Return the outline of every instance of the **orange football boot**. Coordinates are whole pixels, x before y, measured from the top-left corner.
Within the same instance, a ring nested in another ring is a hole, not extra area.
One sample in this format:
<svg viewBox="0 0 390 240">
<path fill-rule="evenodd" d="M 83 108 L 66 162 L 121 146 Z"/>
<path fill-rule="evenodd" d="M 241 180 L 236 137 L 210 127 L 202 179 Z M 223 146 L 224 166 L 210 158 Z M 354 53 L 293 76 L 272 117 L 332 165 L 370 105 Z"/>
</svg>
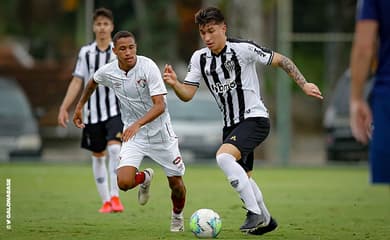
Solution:
<svg viewBox="0 0 390 240">
<path fill-rule="evenodd" d="M 113 212 L 123 212 L 124 208 L 118 196 L 114 196 L 112 197 L 111 198 L 111 207 Z"/>
<path fill-rule="evenodd" d="M 106 201 L 103 205 L 99 210 L 100 213 L 111 213 L 113 210 L 111 204 L 111 202 L 110 201 Z"/>
</svg>

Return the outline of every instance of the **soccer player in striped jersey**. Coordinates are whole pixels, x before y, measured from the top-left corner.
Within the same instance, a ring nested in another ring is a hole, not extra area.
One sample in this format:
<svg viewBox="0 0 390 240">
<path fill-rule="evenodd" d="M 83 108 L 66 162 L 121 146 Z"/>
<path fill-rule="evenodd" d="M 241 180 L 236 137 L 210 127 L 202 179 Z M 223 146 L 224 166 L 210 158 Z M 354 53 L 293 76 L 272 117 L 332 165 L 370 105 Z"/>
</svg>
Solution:
<svg viewBox="0 0 390 240">
<path fill-rule="evenodd" d="M 166 83 L 171 86 L 178 97 L 185 102 L 191 100 L 198 88 L 202 79 L 214 97 L 222 113 L 224 123 L 223 132 L 223 142 L 216 154 L 216 159 L 219 166 L 225 174 L 232 187 L 238 192 L 247 210 L 246 219 L 240 230 L 249 234 L 260 235 L 272 231 L 277 227 L 277 223 L 271 216 L 264 202 L 261 190 L 251 176 L 253 168 L 254 150 L 268 135 L 270 129 L 269 114 L 262 100 L 259 88 L 259 79 L 256 73 L 255 64 L 258 63 L 282 68 L 302 89 L 308 95 L 322 100 L 321 92 L 315 84 L 307 82 L 294 63 L 288 58 L 278 53 L 257 45 L 253 42 L 227 38 L 226 33 L 227 29 L 223 15 L 219 9 L 213 7 L 209 7 L 200 10 L 195 16 L 195 22 L 198 26 L 201 38 L 206 47 L 194 52 L 189 65 L 187 74 L 183 82 L 177 80 L 177 76 L 171 65 L 166 65 L 163 78 Z"/>
<path fill-rule="evenodd" d="M 142 56 L 136 55 L 136 42 L 132 33 L 125 31 L 120 31 L 113 36 L 114 51 L 118 59 L 100 68 L 88 83 L 75 110 L 73 121 L 77 127 L 85 127 L 82 121 L 82 108 L 98 85 L 103 85 L 113 89 L 120 102 L 122 119 L 124 123 L 123 140 L 118 169 L 118 185 L 121 190 L 126 191 L 140 185 L 138 192 L 138 202 L 142 205 L 146 204 L 149 198 L 149 191 L 154 172 L 150 167 L 142 171 L 138 170 L 144 157 L 148 156 L 164 169 L 171 190 L 172 214 L 170 231 L 175 232 L 184 231 L 184 222 L 183 211 L 185 203 L 186 189 L 182 177 L 185 171 L 185 167 L 178 146 L 178 139 L 173 131 L 166 103 L 166 97 L 167 91 L 159 69 L 152 59 Z"/>
<path fill-rule="evenodd" d="M 118 164 L 121 144 L 121 135 L 123 127 L 121 120 L 118 101 L 113 91 L 106 87 L 100 86 L 90 99 L 83 110 L 85 112 L 83 121 L 86 125 L 82 133 L 81 147 L 92 152 L 92 162 L 93 172 L 98 192 L 104 205 L 98 211 L 102 213 L 123 212 L 124 208 L 119 198 L 119 190 L 117 182 L 116 168 Z M 60 126 L 66 127 L 69 120 L 69 109 L 82 89 L 97 70 L 102 66 L 117 58 L 112 50 L 112 40 L 111 35 L 114 27 L 113 22 L 113 16 L 110 10 L 104 8 L 100 8 L 95 10 L 93 18 L 93 29 L 95 36 L 95 41 L 82 47 L 79 53 L 72 80 L 69 85 L 63 102 L 59 109 L 58 122 Z M 107 151 L 108 153 L 108 171 L 106 165 Z"/>
</svg>

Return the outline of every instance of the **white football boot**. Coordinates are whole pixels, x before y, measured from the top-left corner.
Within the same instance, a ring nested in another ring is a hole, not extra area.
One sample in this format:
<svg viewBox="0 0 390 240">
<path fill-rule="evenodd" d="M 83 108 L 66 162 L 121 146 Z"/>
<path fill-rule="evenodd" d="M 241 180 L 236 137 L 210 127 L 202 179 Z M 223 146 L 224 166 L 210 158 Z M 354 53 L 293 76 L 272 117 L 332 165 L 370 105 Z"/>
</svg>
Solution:
<svg viewBox="0 0 390 240">
<path fill-rule="evenodd" d="M 145 205 L 148 201 L 150 197 L 149 191 L 150 189 L 151 182 L 153 178 L 154 173 L 153 169 L 149 168 L 148 168 L 144 170 L 145 175 L 149 175 L 147 176 L 145 176 L 145 180 L 144 183 L 140 184 L 138 194 L 138 203 L 141 205 Z"/>
<path fill-rule="evenodd" d="M 183 212 L 179 213 L 181 214 L 176 214 L 172 211 L 171 223 L 170 230 L 172 232 L 183 232 L 184 230 L 184 219 Z"/>
</svg>

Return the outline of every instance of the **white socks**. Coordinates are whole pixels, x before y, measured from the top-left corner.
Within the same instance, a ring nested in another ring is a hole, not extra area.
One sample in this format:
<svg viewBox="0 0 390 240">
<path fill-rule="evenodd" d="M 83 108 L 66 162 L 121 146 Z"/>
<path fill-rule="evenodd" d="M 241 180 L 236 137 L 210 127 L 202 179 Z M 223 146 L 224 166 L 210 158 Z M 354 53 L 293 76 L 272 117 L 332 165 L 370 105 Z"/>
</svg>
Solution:
<svg viewBox="0 0 390 240">
<path fill-rule="evenodd" d="M 119 190 L 117 182 L 117 178 L 116 169 L 118 165 L 119 159 L 119 155 L 121 146 L 118 144 L 112 144 L 107 146 L 107 149 L 109 157 L 109 170 L 107 175 L 106 156 L 98 157 L 92 156 L 92 162 L 93 172 L 98 192 L 102 199 L 103 203 L 110 200 L 111 196 L 119 196 Z M 108 186 L 108 174 L 110 179 L 110 193 Z"/>
<path fill-rule="evenodd" d="M 105 156 L 101 157 L 98 157 L 92 156 L 92 162 L 93 172 L 98 192 L 102 199 L 103 203 L 107 201 L 110 201 L 110 196 L 108 190 L 107 170 L 105 162 L 106 158 Z"/>
<path fill-rule="evenodd" d="M 256 198 L 257 203 L 260 208 L 262 213 L 266 220 L 265 225 L 269 225 L 268 224 L 270 220 L 270 216 L 271 217 L 269 212 L 265 205 L 263 198 L 263 197 L 262 193 L 255 181 L 251 178 L 249 178 L 249 183 L 250 181 L 251 186 Z"/>
<path fill-rule="evenodd" d="M 263 214 L 258 204 L 254 193 L 248 177 L 244 169 L 237 163 L 235 158 L 231 155 L 226 153 L 218 154 L 216 158 L 219 166 L 225 174 L 232 187 L 238 192 L 247 210 L 257 214 Z"/>
<path fill-rule="evenodd" d="M 119 161 L 119 155 L 121 147 L 119 144 L 110 144 L 112 145 L 108 145 L 107 149 L 109 158 L 109 168 L 110 186 L 110 190 L 111 196 L 119 196 L 119 188 L 117 182 L 117 168 Z"/>
</svg>

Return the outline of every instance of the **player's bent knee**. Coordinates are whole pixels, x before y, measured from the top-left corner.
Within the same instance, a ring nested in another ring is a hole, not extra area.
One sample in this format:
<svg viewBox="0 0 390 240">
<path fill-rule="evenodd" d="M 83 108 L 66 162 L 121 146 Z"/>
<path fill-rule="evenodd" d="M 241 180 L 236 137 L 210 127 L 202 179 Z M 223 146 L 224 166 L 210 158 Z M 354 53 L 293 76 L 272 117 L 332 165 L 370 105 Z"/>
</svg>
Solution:
<svg viewBox="0 0 390 240">
<path fill-rule="evenodd" d="M 135 183 L 134 182 L 118 178 L 118 179 L 117 183 L 120 190 L 125 191 L 129 190 L 135 187 Z"/>
</svg>

